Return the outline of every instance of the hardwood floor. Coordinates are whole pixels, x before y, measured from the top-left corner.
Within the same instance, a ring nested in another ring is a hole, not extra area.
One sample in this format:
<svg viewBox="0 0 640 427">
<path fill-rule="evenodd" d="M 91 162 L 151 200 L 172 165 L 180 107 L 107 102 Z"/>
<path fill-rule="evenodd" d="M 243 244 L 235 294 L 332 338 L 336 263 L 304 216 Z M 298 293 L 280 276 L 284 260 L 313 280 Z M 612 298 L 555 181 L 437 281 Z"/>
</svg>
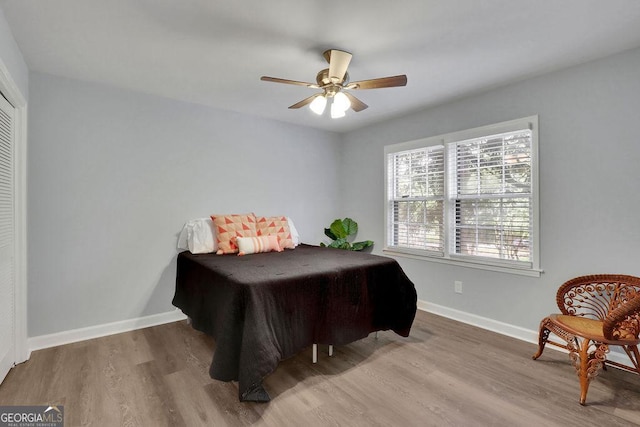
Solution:
<svg viewBox="0 0 640 427">
<path fill-rule="evenodd" d="M 610 368 L 592 381 L 585 408 L 579 404 L 578 379 L 567 355 L 549 347 L 537 362 L 531 359 L 536 346 L 420 311 L 409 338 L 402 338 L 391 332 L 380 332 L 377 340 L 372 336 L 346 346 L 336 347 L 331 359 L 322 345 L 317 365 L 311 364 L 311 348 L 281 363 L 276 371 L 265 379 L 264 384 L 273 399 L 269 404 L 243 403 L 238 402 L 237 384 L 209 379 L 208 369 L 215 346 L 215 341 L 180 322 L 33 352 L 29 361 L 13 369 L 0 387 L 0 405 L 64 404 L 66 426 L 201 426 L 253 425 L 276 426 L 449 426 L 579 426 L 596 425 L 619 426 L 640 425 L 640 376 Z"/>
</svg>

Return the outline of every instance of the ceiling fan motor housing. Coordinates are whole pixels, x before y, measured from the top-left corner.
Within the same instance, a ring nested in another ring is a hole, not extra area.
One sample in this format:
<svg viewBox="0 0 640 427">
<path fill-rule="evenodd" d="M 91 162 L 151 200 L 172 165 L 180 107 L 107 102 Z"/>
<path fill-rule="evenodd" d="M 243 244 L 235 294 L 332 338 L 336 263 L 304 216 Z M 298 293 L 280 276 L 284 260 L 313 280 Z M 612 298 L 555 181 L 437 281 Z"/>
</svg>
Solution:
<svg viewBox="0 0 640 427">
<path fill-rule="evenodd" d="M 342 82 L 337 83 L 333 83 L 329 75 L 329 69 L 327 68 L 322 70 L 318 73 L 316 77 L 316 81 L 319 86 L 325 90 L 325 94 L 330 97 L 334 96 L 338 92 L 342 89 L 344 85 L 348 83 L 349 79 L 349 75 L 346 71 Z"/>
</svg>

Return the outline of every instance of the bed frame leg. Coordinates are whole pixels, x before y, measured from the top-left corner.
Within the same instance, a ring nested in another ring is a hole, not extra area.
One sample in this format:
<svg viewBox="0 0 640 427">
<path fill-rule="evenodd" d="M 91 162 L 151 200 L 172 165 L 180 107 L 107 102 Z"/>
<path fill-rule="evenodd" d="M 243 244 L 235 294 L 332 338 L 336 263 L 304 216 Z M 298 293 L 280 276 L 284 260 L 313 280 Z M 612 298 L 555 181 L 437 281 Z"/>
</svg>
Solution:
<svg viewBox="0 0 640 427">
<path fill-rule="evenodd" d="M 318 344 L 314 343 L 312 346 L 312 363 L 317 363 L 318 353 Z M 333 356 L 333 345 L 329 345 L 328 348 L 328 354 L 330 357 Z"/>
<path fill-rule="evenodd" d="M 378 337 L 378 331 L 376 331 L 375 334 L 375 338 L 377 341 Z"/>
</svg>

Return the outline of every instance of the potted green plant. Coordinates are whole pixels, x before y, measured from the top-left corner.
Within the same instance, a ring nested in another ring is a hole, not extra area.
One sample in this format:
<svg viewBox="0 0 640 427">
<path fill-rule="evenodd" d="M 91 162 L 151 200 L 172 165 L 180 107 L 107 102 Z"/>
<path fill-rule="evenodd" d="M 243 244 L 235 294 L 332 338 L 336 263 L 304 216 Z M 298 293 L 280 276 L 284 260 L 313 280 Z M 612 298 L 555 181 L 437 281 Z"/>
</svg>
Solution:
<svg viewBox="0 0 640 427">
<path fill-rule="evenodd" d="M 337 219 L 333 221 L 329 228 L 324 228 L 324 234 L 333 240 L 330 244 L 320 243 L 320 246 L 355 251 L 360 251 L 368 247 L 371 247 L 374 243 L 373 241 L 369 240 L 351 243 L 351 241 L 358 231 L 358 223 L 350 218 L 346 218 L 342 219 Z"/>
</svg>

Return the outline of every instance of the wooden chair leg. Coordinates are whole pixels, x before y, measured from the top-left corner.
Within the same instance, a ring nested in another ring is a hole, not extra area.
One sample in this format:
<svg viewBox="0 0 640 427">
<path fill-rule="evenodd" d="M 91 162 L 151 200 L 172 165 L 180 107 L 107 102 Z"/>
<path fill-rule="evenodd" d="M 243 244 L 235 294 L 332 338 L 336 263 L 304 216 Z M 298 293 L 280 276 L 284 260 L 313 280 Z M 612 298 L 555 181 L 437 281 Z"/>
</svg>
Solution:
<svg viewBox="0 0 640 427">
<path fill-rule="evenodd" d="M 623 346 L 623 348 L 627 354 L 632 363 L 632 365 L 635 369 L 638 374 L 640 374 L 640 353 L 637 345 L 633 346 Z"/>
<path fill-rule="evenodd" d="M 606 344 L 594 342 L 588 339 L 584 339 L 576 345 L 573 341 L 568 341 L 568 348 L 570 353 L 570 357 L 579 377 L 581 390 L 580 395 L 580 404 L 585 406 L 590 381 L 597 376 L 605 361 L 608 348 Z M 594 346 L 596 348 L 591 350 Z"/>
<path fill-rule="evenodd" d="M 589 360 L 588 349 L 590 345 L 590 340 L 584 339 L 580 348 L 579 365 L 575 367 L 578 371 L 578 374 L 580 382 L 580 404 L 585 405 L 589 386 L 590 382 L 588 375 L 588 364 Z"/>
<path fill-rule="evenodd" d="M 537 353 L 531 357 L 535 360 L 541 356 L 543 352 L 550 333 L 550 329 L 546 328 L 546 323 L 547 319 L 546 318 L 541 321 L 539 332 L 539 345 Z"/>
</svg>

